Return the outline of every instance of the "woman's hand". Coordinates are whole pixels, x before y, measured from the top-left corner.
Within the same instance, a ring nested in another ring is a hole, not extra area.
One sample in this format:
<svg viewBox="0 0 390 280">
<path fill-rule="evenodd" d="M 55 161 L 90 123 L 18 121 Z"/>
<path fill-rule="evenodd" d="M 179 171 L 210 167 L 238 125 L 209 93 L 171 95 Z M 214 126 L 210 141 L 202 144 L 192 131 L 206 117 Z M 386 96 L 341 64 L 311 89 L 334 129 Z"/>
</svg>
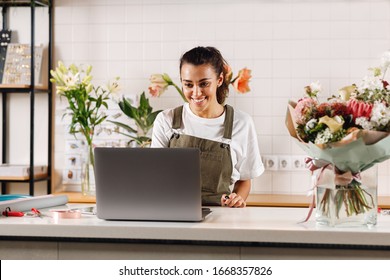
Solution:
<svg viewBox="0 0 390 280">
<path fill-rule="evenodd" d="M 237 208 L 241 208 L 246 207 L 246 203 L 244 199 L 239 195 L 235 193 L 231 193 L 230 195 L 224 194 L 221 198 L 221 205 L 224 206 Z"/>
<path fill-rule="evenodd" d="M 238 180 L 235 184 L 233 191 L 230 195 L 226 195 L 226 194 L 222 195 L 221 200 L 221 205 L 230 207 L 241 208 L 246 207 L 246 200 L 250 191 L 251 187 L 251 180 Z"/>
</svg>

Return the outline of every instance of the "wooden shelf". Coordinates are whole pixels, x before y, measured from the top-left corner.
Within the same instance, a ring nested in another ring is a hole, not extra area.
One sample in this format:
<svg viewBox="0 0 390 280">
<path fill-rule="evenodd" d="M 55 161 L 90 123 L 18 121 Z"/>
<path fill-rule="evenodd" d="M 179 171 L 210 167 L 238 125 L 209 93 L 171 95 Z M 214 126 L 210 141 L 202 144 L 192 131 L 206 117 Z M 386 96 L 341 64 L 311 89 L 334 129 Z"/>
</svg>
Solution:
<svg viewBox="0 0 390 280">
<path fill-rule="evenodd" d="M 247 200 L 247 205 L 250 206 L 275 207 L 309 207 L 312 200 L 312 198 L 305 195 L 294 195 L 272 194 L 250 194 Z M 384 209 L 390 209 L 390 196 L 378 196 L 378 207 Z"/>
<path fill-rule="evenodd" d="M 25 84 L 0 84 L 0 89 L 27 89 L 31 87 L 31 85 Z M 38 90 L 46 90 L 48 89 L 47 86 L 39 85 L 35 85 L 35 87 L 34 88 Z"/>
<path fill-rule="evenodd" d="M 7 0 L 0 0 L 0 6 L 7 6 L 11 7 L 20 6 L 30 7 L 31 6 L 31 2 L 33 2 L 38 6 L 48 6 L 50 5 L 50 1 L 48 0 L 12 0 L 13 1 Z"/>
<path fill-rule="evenodd" d="M 28 181 L 30 178 L 30 176 L 17 176 L 19 177 L 13 176 L 0 176 L 0 181 L 4 180 L 5 181 L 14 181 L 12 180 L 19 181 Z M 47 177 L 49 175 L 46 173 L 44 174 L 38 174 L 34 175 L 34 178 L 37 179 L 43 179 Z"/>
<path fill-rule="evenodd" d="M 293 195 L 271 194 L 249 194 L 247 201 L 247 205 L 250 206 L 276 207 L 306 207 L 310 205 L 311 201 L 311 197 L 303 195 Z"/>
<path fill-rule="evenodd" d="M 96 198 L 97 197 L 88 195 L 86 196 L 79 192 L 57 192 L 59 193 L 54 193 L 54 195 L 67 195 L 68 197 L 69 203 L 96 203 Z"/>
</svg>

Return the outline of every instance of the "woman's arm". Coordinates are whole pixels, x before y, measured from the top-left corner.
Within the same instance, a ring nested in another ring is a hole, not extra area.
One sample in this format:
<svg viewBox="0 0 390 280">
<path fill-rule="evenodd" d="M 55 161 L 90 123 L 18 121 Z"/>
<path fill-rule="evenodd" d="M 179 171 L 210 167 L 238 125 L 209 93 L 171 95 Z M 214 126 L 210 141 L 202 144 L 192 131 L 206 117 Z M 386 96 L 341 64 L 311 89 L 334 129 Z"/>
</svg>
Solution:
<svg viewBox="0 0 390 280">
<path fill-rule="evenodd" d="M 165 112 L 160 112 L 157 116 L 155 120 L 153 125 L 152 136 L 152 140 L 151 147 L 154 148 L 161 148 L 168 147 L 170 136 L 171 135 L 167 135 L 170 128 L 168 124 L 167 116 L 166 116 Z"/>
<path fill-rule="evenodd" d="M 233 192 L 230 194 L 228 200 L 225 196 L 227 195 L 223 195 L 221 198 L 221 205 L 231 207 L 244 207 L 246 206 L 246 202 L 245 202 L 249 194 L 251 187 L 251 180 L 239 180 L 235 183 L 234 187 Z"/>
</svg>

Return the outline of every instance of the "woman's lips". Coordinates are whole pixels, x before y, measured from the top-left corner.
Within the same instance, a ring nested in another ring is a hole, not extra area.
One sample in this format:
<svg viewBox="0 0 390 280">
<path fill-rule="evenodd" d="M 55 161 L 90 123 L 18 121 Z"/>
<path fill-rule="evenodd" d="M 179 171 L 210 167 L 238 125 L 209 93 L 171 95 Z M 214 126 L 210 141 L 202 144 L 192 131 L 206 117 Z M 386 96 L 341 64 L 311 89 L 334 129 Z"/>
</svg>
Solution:
<svg viewBox="0 0 390 280">
<path fill-rule="evenodd" d="M 195 104 L 199 105 L 200 104 L 207 99 L 205 98 L 207 97 L 203 97 L 203 98 L 198 99 L 200 98 L 196 99 L 192 98 L 192 100 Z"/>
</svg>

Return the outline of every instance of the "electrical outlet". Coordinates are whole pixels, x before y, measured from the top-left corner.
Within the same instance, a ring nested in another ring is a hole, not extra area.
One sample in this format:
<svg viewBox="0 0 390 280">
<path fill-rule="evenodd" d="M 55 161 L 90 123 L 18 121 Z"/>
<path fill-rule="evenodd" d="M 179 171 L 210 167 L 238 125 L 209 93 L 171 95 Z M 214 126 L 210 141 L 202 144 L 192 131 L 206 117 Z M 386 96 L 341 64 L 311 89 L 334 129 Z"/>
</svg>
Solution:
<svg viewBox="0 0 390 280">
<path fill-rule="evenodd" d="M 278 156 L 278 158 L 279 170 L 288 171 L 292 169 L 291 162 L 291 156 L 287 155 L 280 155 L 282 156 Z"/>
<path fill-rule="evenodd" d="M 270 170 L 274 171 L 278 170 L 278 158 L 277 156 L 267 155 L 265 156 L 263 156 L 263 163 L 265 167 L 266 170 Z"/>
<path fill-rule="evenodd" d="M 306 170 L 305 157 L 306 156 L 292 156 L 291 159 L 291 164 L 292 170 Z"/>
</svg>

